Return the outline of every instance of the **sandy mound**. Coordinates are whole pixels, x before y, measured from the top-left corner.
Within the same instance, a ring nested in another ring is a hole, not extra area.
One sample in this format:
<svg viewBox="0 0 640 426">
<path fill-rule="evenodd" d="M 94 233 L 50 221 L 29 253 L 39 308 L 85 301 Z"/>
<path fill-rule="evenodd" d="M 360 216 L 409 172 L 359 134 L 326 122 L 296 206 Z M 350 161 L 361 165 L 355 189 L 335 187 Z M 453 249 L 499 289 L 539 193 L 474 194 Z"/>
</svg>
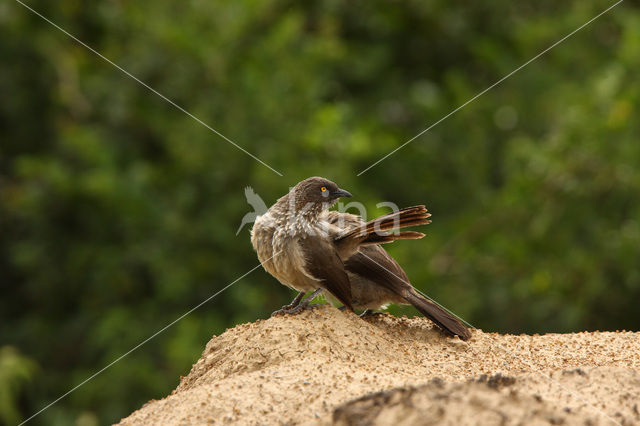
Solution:
<svg viewBox="0 0 640 426">
<path fill-rule="evenodd" d="M 344 404 L 335 410 L 332 419 L 337 425 L 368 425 L 473 424 L 491 425 L 498 424 L 578 424 L 583 425 L 606 424 L 639 424 L 640 374 L 634 370 L 612 367 L 599 367 L 586 370 L 578 369 L 552 373 L 549 380 L 539 375 L 524 375 L 517 378 L 499 375 L 482 376 L 477 380 L 453 384 L 437 379 L 418 387 L 404 387 L 372 394 Z"/>
<path fill-rule="evenodd" d="M 146 424 L 231 423 L 256 424 L 428 424 L 432 422 L 454 424 L 468 423 L 511 424 L 524 423 L 607 424 L 640 424 L 640 333 L 622 332 L 604 332 L 533 336 L 500 335 L 476 330 L 468 342 L 445 337 L 424 318 L 411 319 L 380 315 L 364 320 L 329 306 L 323 306 L 295 316 L 278 317 L 237 326 L 214 338 L 207 345 L 202 356 L 172 394 L 159 401 L 151 401 L 122 421 L 123 425 Z"/>
</svg>

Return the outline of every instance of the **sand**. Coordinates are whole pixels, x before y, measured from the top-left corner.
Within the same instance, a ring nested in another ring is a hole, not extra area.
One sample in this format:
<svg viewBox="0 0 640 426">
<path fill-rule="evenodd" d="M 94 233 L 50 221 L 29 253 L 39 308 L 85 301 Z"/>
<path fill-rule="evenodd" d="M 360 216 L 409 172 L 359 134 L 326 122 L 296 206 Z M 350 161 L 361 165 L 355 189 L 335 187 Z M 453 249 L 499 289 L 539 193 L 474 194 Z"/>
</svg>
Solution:
<svg viewBox="0 0 640 426">
<path fill-rule="evenodd" d="M 640 424 L 640 332 L 586 332 L 571 334 L 523 335 L 503 335 L 475 330 L 468 342 L 444 336 L 425 318 L 399 318 L 384 314 L 364 319 L 325 305 L 294 316 L 280 316 L 234 327 L 209 342 L 200 358 L 171 394 L 161 400 L 153 400 L 121 421 L 122 425 L 155 424 L 341 424 L 403 425 L 426 424 Z"/>
</svg>

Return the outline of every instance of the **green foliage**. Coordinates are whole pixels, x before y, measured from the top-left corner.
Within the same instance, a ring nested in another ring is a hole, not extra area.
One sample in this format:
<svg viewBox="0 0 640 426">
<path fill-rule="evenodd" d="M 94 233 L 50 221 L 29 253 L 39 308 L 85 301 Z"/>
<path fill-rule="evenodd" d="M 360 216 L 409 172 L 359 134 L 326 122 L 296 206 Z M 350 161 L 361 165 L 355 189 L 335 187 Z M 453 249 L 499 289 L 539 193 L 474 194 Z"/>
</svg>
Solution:
<svg viewBox="0 0 640 426">
<path fill-rule="evenodd" d="M 33 361 L 19 353 L 15 347 L 9 346 L 2 346 L 0 349 L 0 420 L 5 424 L 14 424 L 23 420 L 18 408 L 18 402 L 22 393 L 26 383 L 32 380 L 37 369 L 36 365 Z"/>
<path fill-rule="evenodd" d="M 425 203 L 435 215 L 426 239 L 389 246 L 416 286 L 479 328 L 512 333 L 638 328 L 640 291 L 640 130 L 637 118 L 640 96 L 637 66 L 640 61 L 640 12 L 624 3 L 359 177 L 361 171 L 607 7 L 593 2 L 498 2 L 458 5 L 443 1 L 357 2 L 316 1 L 154 2 L 84 2 L 63 0 L 29 2 L 34 8 L 279 171 L 277 175 L 19 5 L 8 1 L 0 5 L 0 260 L 2 343 L 18 348 L 22 356 L 3 348 L 0 373 L 14 378 L 0 384 L 0 413 L 7 424 L 31 415 L 257 265 L 246 226 L 237 238 L 234 232 L 248 210 L 242 189 L 250 184 L 269 205 L 297 181 L 314 174 L 332 178 L 377 214 L 376 203 L 390 200 L 401 206 Z M 196 360 L 209 338 L 235 324 L 266 317 L 293 295 L 262 270 L 256 270 L 37 417 L 36 424 L 112 423 L 150 399 L 165 396 Z M 394 313 L 416 314 L 410 308 L 393 308 Z"/>
</svg>

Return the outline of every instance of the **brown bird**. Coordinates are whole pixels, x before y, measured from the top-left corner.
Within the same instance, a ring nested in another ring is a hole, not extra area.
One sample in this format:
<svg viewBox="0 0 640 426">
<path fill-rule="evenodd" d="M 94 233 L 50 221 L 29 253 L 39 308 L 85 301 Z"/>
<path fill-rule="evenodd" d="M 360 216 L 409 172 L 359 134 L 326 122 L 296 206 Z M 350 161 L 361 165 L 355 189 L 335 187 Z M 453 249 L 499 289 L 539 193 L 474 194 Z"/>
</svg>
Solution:
<svg viewBox="0 0 640 426">
<path fill-rule="evenodd" d="M 420 295 L 410 283 L 406 274 L 400 266 L 380 245 L 399 239 L 421 239 L 425 234 L 409 231 L 391 233 L 393 230 L 430 223 L 430 215 L 423 205 L 401 209 L 368 222 L 363 222 L 359 216 L 327 210 L 341 197 L 351 197 L 350 193 L 340 188 L 332 181 L 319 177 L 311 177 L 300 182 L 287 194 L 279 199 L 265 214 L 257 217 L 251 232 L 251 241 L 264 268 L 283 284 L 300 292 L 291 304 L 274 313 L 295 313 L 306 307 L 312 299 L 325 289 L 349 309 L 363 309 L 367 312 L 384 307 L 389 303 L 411 304 L 449 335 L 456 335 L 465 341 L 471 337 L 470 331 L 455 317 L 433 302 Z M 310 291 L 314 293 L 303 301 L 304 295 Z"/>
</svg>

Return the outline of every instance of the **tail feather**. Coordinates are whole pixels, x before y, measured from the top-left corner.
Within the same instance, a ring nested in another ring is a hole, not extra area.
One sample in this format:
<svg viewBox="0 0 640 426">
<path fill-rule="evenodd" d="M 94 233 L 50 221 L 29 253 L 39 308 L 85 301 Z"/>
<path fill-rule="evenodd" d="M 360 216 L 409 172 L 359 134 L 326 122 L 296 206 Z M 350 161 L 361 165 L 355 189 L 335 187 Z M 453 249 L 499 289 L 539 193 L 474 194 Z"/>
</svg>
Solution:
<svg viewBox="0 0 640 426">
<path fill-rule="evenodd" d="M 336 241 L 338 242 L 349 238 L 362 239 L 365 241 L 374 235 L 386 236 L 385 231 L 426 224 L 432 222 L 428 219 L 431 215 L 427 211 L 424 205 L 420 205 L 399 210 L 377 218 L 365 223 L 361 226 L 351 230 L 339 237 Z M 407 239 L 412 237 L 403 237 Z"/>
<path fill-rule="evenodd" d="M 376 244 L 380 244 L 392 242 L 398 239 L 419 239 L 424 238 L 425 234 L 418 232 L 409 231 L 406 231 L 395 234 L 391 233 L 374 233 L 367 236 L 360 244 L 361 246 L 366 245 Z"/>
<path fill-rule="evenodd" d="M 412 304 L 415 308 L 441 328 L 445 333 L 452 336 L 457 335 L 462 340 L 467 340 L 471 337 L 471 333 L 467 327 L 462 322 L 433 302 L 412 291 L 405 297 L 408 302 Z"/>
</svg>

